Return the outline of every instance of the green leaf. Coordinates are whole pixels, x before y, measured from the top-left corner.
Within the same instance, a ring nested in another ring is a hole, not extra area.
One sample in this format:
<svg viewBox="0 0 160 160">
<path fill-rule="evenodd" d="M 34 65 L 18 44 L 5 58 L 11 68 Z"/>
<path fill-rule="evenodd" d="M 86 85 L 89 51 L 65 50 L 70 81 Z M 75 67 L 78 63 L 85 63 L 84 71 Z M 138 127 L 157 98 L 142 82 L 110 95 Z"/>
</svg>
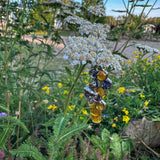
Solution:
<svg viewBox="0 0 160 160">
<path fill-rule="evenodd" d="M 113 140 L 111 140 L 110 144 L 111 152 L 114 156 L 115 160 L 121 160 L 122 153 L 121 142 L 121 138 L 117 135 L 119 134 L 114 133 L 112 136 Z"/>
<path fill-rule="evenodd" d="M 46 160 L 44 156 L 43 158 L 43 156 L 38 150 L 35 146 L 30 145 L 26 144 L 22 144 L 17 150 L 11 150 L 10 153 L 15 156 L 18 157 L 30 157 L 35 159 L 36 160 Z"/>
<path fill-rule="evenodd" d="M 71 76 L 72 74 L 71 75 L 71 70 L 67 67 L 65 67 L 65 69 L 67 73 L 67 74 Z"/>
<path fill-rule="evenodd" d="M 82 125 L 81 125 L 73 129 L 72 129 L 63 135 L 59 138 L 59 141 L 67 137 L 75 135 L 77 133 L 81 133 L 79 132 L 87 128 L 89 126 L 86 124 Z"/>
<path fill-rule="evenodd" d="M 0 105 L 0 109 L 5 110 L 3 111 L 9 112 L 8 108 L 4 107 Z"/>
<path fill-rule="evenodd" d="M 3 130 L 0 134 L 0 149 L 2 149 L 7 150 L 5 146 L 7 142 L 9 133 L 9 128 L 7 128 L 3 129 Z"/>
<path fill-rule="evenodd" d="M 129 138 L 124 141 L 122 141 L 122 158 L 121 156 L 122 160 L 130 151 L 131 153 L 131 151 L 133 147 L 133 142 L 131 138 Z"/>
<path fill-rule="evenodd" d="M 101 154 L 103 154 L 108 151 L 104 150 L 103 146 L 102 145 L 103 141 L 97 136 L 93 135 L 91 137 L 91 139 L 90 139 L 94 146 L 100 150 Z"/>
<path fill-rule="evenodd" d="M 41 125 L 46 127 L 53 126 L 54 122 L 55 122 L 55 118 L 51 118 L 50 120 L 43 124 Z"/>
<path fill-rule="evenodd" d="M 4 116 L 6 117 L 2 117 L 1 116 L 0 121 L 3 120 L 9 121 L 8 120 L 12 122 L 10 125 L 11 127 L 11 125 L 15 126 L 19 126 L 24 129 L 28 134 L 29 132 L 29 131 L 23 122 L 18 119 L 15 118 L 10 116 Z"/>
<path fill-rule="evenodd" d="M 1 50 L 0 55 L 0 60 L 1 58 L 4 63 L 5 61 L 5 60 L 3 52 Z M 5 53 L 5 52 L 4 51 L 4 53 Z"/>
<path fill-rule="evenodd" d="M 61 116 L 57 118 L 56 117 L 54 128 L 54 134 L 56 137 L 57 139 L 61 134 L 61 132 L 62 134 L 64 130 L 66 125 L 67 125 L 67 119 L 66 121 L 65 117 L 61 117 Z"/>
<path fill-rule="evenodd" d="M 107 129 L 103 129 L 102 134 L 102 141 L 103 141 L 107 144 L 109 144 L 110 141 L 109 136 L 110 138 L 110 133 Z"/>
</svg>

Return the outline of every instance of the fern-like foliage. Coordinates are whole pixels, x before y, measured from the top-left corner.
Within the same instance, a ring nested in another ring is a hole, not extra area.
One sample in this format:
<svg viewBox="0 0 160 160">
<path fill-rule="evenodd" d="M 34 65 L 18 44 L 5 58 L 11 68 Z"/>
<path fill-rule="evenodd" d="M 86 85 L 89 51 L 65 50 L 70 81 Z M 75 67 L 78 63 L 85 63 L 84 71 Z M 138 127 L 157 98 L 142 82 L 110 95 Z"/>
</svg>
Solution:
<svg viewBox="0 0 160 160">
<path fill-rule="evenodd" d="M 48 154 L 55 159 L 57 158 L 56 156 L 60 150 L 64 150 L 64 148 L 70 140 L 71 140 L 72 136 L 78 135 L 81 131 L 87 128 L 89 126 L 86 123 L 82 124 L 77 124 L 73 123 L 69 124 L 69 117 L 65 117 L 61 116 L 63 117 L 59 117 L 55 120 L 54 129 L 54 135 L 52 135 L 49 139 L 49 147 Z"/>
<path fill-rule="evenodd" d="M 15 118 L 10 116 L 5 116 L 0 118 L 0 123 L 3 125 L 0 125 L 0 149 L 3 149 L 7 151 L 6 146 L 8 138 L 9 132 L 11 133 L 11 132 L 15 130 L 15 126 L 20 126 L 25 132 L 29 133 L 29 131 L 23 122 L 18 119 Z M 8 121 L 10 121 L 10 123 L 8 126 Z"/>
<path fill-rule="evenodd" d="M 32 158 L 36 160 L 47 160 L 38 150 L 35 146 L 30 145 L 26 144 L 22 144 L 17 150 L 12 150 L 9 152 L 13 155 L 11 156 L 21 157 Z"/>
<path fill-rule="evenodd" d="M 4 107 L 1 105 L 0 104 L 0 109 L 5 110 L 3 111 L 9 112 L 8 108 Z"/>
<path fill-rule="evenodd" d="M 2 128 L 4 129 L 0 130 L 0 149 L 2 149 L 7 150 L 6 145 L 8 138 L 9 132 L 9 128 L 8 127 L 6 128 Z"/>
<path fill-rule="evenodd" d="M 66 117 L 60 116 L 56 118 L 53 128 L 54 128 L 54 135 L 57 139 L 64 131 L 65 127 L 66 127 L 69 120 L 69 117 Z"/>
<path fill-rule="evenodd" d="M 15 118 L 11 116 L 4 116 L 6 117 L 1 117 L 0 121 L 3 120 L 7 121 L 5 122 L 10 121 L 10 126 L 9 127 L 19 126 L 25 130 L 23 131 L 27 131 L 25 132 L 29 133 L 29 131 L 23 122 L 18 119 Z"/>
</svg>

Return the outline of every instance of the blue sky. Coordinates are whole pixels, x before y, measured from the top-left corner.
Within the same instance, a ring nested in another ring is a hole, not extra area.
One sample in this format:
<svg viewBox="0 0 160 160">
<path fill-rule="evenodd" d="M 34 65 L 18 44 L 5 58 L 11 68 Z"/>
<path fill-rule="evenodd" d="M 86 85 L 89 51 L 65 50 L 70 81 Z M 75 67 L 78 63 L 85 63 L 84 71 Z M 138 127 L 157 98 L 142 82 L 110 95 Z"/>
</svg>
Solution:
<svg viewBox="0 0 160 160">
<path fill-rule="evenodd" d="M 109 15 L 119 17 L 117 16 L 122 15 L 125 13 L 121 14 L 117 12 L 115 12 L 111 11 L 114 9 L 115 10 L 123 10 L 124 8 L 123 1 L 121 0 L 108 0 L 108 1 L 105 7 L 106 7 L 106 15 Z M 156 10 L 151 11 L 149 15 L 147 16 L 150 17 L 160 17 L 160 9 Z M 141 8 L 139 7 L 135 10 L 135 14 L 137 14 L 137 15 L 141 12 Z M 157 2 L 155 6 L 155 8 L 159 8 L 158 7 L 160 8 L 160 0 L 157 0 Z M 153 4 L 155 0 L 150 0 L 148 4 L 151 5 Z M 148 9 L 147 10 L 146 8 L 145 13 L 147 13 Z M 123 0 L 126 2 L 129 0 Z M 143 3 L 147 1 L 145 0 L 145 1 Z"/>
</svg>

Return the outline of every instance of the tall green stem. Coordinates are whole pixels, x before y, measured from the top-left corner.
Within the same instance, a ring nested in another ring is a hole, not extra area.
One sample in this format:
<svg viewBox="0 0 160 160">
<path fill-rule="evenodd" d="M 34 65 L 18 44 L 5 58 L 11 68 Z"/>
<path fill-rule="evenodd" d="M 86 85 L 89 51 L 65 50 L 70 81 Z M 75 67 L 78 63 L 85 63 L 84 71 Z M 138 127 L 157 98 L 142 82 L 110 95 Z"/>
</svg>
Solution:
<svg viewBox="0 0 160 160">
<path fill-rule="evenodd" d="M 73 90 L 81 74 L 87 64 L 82 65 L 82 63 L 79 70 L 79 72 L 78 72 L 76 77 L 74 81 L 74 82 L 71 87 L 68 95 L 66 99 L 65 104 L 64 116 L 66 116 L 68 108 L 68 107 L 71 97 Z"/>
</svg>

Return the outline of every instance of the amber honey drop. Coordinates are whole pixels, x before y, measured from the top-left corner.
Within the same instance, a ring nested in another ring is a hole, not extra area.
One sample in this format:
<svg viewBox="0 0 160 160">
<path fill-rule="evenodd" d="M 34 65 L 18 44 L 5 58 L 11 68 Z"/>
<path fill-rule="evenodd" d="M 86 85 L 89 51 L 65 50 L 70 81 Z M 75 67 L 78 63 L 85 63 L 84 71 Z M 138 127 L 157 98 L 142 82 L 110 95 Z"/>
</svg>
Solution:
<svg viewBox="0 0 160 160">
<path fill-rule="evenodd" d="M 101 115 L 101 111 L 95 108 L 90 108 L 90 114 L 94 116 L 100 116 Z"/>
<path fill-rule="evenodd" d="M 101 81 L 103 81 L 107 79 L 107 74 L 103 71 L 98 71 L 97 75 L 97 79 Z"/>
<path fill-rule="evenodd" d="M 93 103 L 90 104 L 89 102 L 88 104 L 90 108 L 95 108 L 96 107 L 96 103 L 94 101 Z"/>
<path fill-rule="evenodd" d="M 98 116 L 91 115 L 92 122 L 95 123 L 100 123 L 101 121 L 101 116 L 102 115 Z"/>
<path fill-rule="evenodd" d="M 106 92 L 103 88 L 99 87 L 97 88 L 96 89 L 96 90 L 99 96 L 100 94 L 101 98 L 103 96 L 107 93 Z"/>
<path fill-rule="evenodd" d="M 96 102 L 96 109 L 102 111 L 105 109 L 105 105 L 102 103 L 98 102 L 97 104 Z"/>
</svg>

